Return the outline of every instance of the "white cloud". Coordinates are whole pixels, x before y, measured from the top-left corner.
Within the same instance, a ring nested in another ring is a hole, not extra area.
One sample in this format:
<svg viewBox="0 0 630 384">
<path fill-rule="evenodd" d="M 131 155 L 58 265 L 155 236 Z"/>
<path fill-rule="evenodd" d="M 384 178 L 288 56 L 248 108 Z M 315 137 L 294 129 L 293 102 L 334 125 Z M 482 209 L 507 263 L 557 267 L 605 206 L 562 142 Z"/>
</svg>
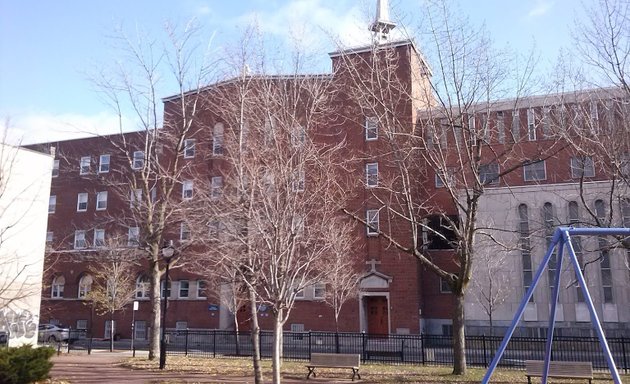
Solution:
<svg viewBox="0 0 630 384">
<path fill-rule="evenodd" d="M 553 7 L 554 3 L 547 0 L 535 0 L 534 6 L 532 7 L 528 13 L 529 18 L 530 17 L 535 17 L 542 16 L 548 13 L 548 11 Z"/>
<path fill-rule="evenodd" d="M 103 112 L 93 115 L 36 113 L 17 116 L 11 116 L 8 125 L 8 142 L 15 143 L 30 144 L 44 142 L 64 140 L 110 134 L 120 132 L 118 117 L 110 113 Z M 123 126 L 125 131 L 133 131 L 137 126 L 133 120 L 127 118 L 123 118 Z"/>
</svg>

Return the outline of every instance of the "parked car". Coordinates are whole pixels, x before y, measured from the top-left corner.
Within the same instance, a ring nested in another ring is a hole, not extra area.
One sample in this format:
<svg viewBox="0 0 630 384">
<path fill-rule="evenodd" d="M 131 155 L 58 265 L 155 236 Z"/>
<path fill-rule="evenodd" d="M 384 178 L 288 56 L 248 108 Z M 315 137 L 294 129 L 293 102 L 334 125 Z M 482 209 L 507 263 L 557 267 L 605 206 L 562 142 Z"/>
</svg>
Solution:
<svg viewBox="0 0 630 384">
<path fill-rule="evenodd" d="M 8 342 L 8 332 L 4 331 L 0 331 L 0 344 L 7 344 Z"/>
<path fill-rule="evenodd" d="M 64 341 L 68 341 L 70 332 L 69 328 L 66 328 L 52 324 L 40 324 L 38 330 L 38 340 L 41 341 L 53 342 Z"/>
</svg>

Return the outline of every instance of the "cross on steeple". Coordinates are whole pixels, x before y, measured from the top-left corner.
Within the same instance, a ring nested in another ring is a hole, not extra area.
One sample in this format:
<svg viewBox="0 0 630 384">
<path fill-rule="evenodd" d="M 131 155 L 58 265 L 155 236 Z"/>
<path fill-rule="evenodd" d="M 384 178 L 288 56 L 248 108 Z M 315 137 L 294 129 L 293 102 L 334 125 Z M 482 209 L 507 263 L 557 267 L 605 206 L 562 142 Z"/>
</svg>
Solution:
<svg viewBox="0 0 630 384">
<path fill-rule="evenodd" d="M 387 0 L 377 0 L 377 9 L 376 14 L 375 21 L 371 24 L 370 29 L 374 34 L 376 39 L 379 43 L 387 41 L 389 37 L 389 32 L 396 27 L 395 23 L 389 20 L 389 8 Z"/>
<path fill-rule="evenodd" d="M 365 263 L 372 266 L 370 272 L 376 272 L 376 265 L 380 265 L 381 263 L 380 261 L 373 259 L 370 260 Z"/>
</svg>

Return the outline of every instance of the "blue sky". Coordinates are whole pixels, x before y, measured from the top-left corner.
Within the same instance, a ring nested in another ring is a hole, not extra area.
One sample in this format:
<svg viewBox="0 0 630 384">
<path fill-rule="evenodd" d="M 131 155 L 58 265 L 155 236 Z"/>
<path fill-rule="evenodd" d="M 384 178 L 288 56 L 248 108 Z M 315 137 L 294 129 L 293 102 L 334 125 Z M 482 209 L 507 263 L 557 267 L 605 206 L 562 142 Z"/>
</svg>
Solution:
<svg viewBox="0 0 630 384">
<path fill-rule="evenodd" d="M 325 60 L 327 52 L 335 49 L 334 45 L 320 28 L 350 43 L 361 40 L 366 34 L 366 21 L 377 0 L 177 0 L 94 0 L 0 0 L 0 116 L 4 121 L 9 118 L 14 137 L 21 137 L 24 142 L 39 142 L 86 135 L 90 132 L 105 133 L 111 130 L 115 120 L 111 110 L 101 101 L 89 80 L 89 74 L 109 61 L 117 52 L 112 48 L 110 37 L 117 25 L 123 25 L 127 31 L 137 27 L 158 35 L 167 21 L 180 24 L 194 18 L 203 30 L 203 36 L 216 49 L 229 42 L 255 16 L 265 34 L 280 41 L 287 38 L 294 26 L 314 26 L 308 30 Z M 528 51 L 534 44 L 541 57 L 541 72 L 553 63 L 560 48 L 570 48 L 570 29 L 579 13 L 579 2 L 574 0 L 459 0 L 459 6 L 474 24 L 484 23 L 498 46 L 509 45 L 516 50 Z M 411 30 L 421 17 L 425 0 L 390 0 L 392 19 L 404 21 Z M 164 89 L 162 97 L 171 94 L 173 89 Z"/>
</svg>

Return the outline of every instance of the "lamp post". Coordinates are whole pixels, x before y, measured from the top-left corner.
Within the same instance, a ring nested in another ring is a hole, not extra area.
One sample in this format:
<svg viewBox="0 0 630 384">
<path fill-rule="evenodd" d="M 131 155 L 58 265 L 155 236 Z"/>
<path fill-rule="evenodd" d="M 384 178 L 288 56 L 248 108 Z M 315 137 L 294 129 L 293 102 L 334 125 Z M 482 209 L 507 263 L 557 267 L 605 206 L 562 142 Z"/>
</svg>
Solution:
<svg viewBox="0 0 630 384">
<path fill-rule="evenodd" d="M 161 331 L 160 350 L 160 354 L 159 369 L 164 369 L 166 361 L 166 316 L 168 301 L 169 291 L 168 287 L 169 281 L 169 270 L 171 259 L 175 253 L 172 242 L 171 240 L 168 245 L 162 249 L 162 256 L 165 262 L 166 267 L 165 268 L 164 299 L 163 303 L 161 324 L 162 328 Z"/>
</svg>

